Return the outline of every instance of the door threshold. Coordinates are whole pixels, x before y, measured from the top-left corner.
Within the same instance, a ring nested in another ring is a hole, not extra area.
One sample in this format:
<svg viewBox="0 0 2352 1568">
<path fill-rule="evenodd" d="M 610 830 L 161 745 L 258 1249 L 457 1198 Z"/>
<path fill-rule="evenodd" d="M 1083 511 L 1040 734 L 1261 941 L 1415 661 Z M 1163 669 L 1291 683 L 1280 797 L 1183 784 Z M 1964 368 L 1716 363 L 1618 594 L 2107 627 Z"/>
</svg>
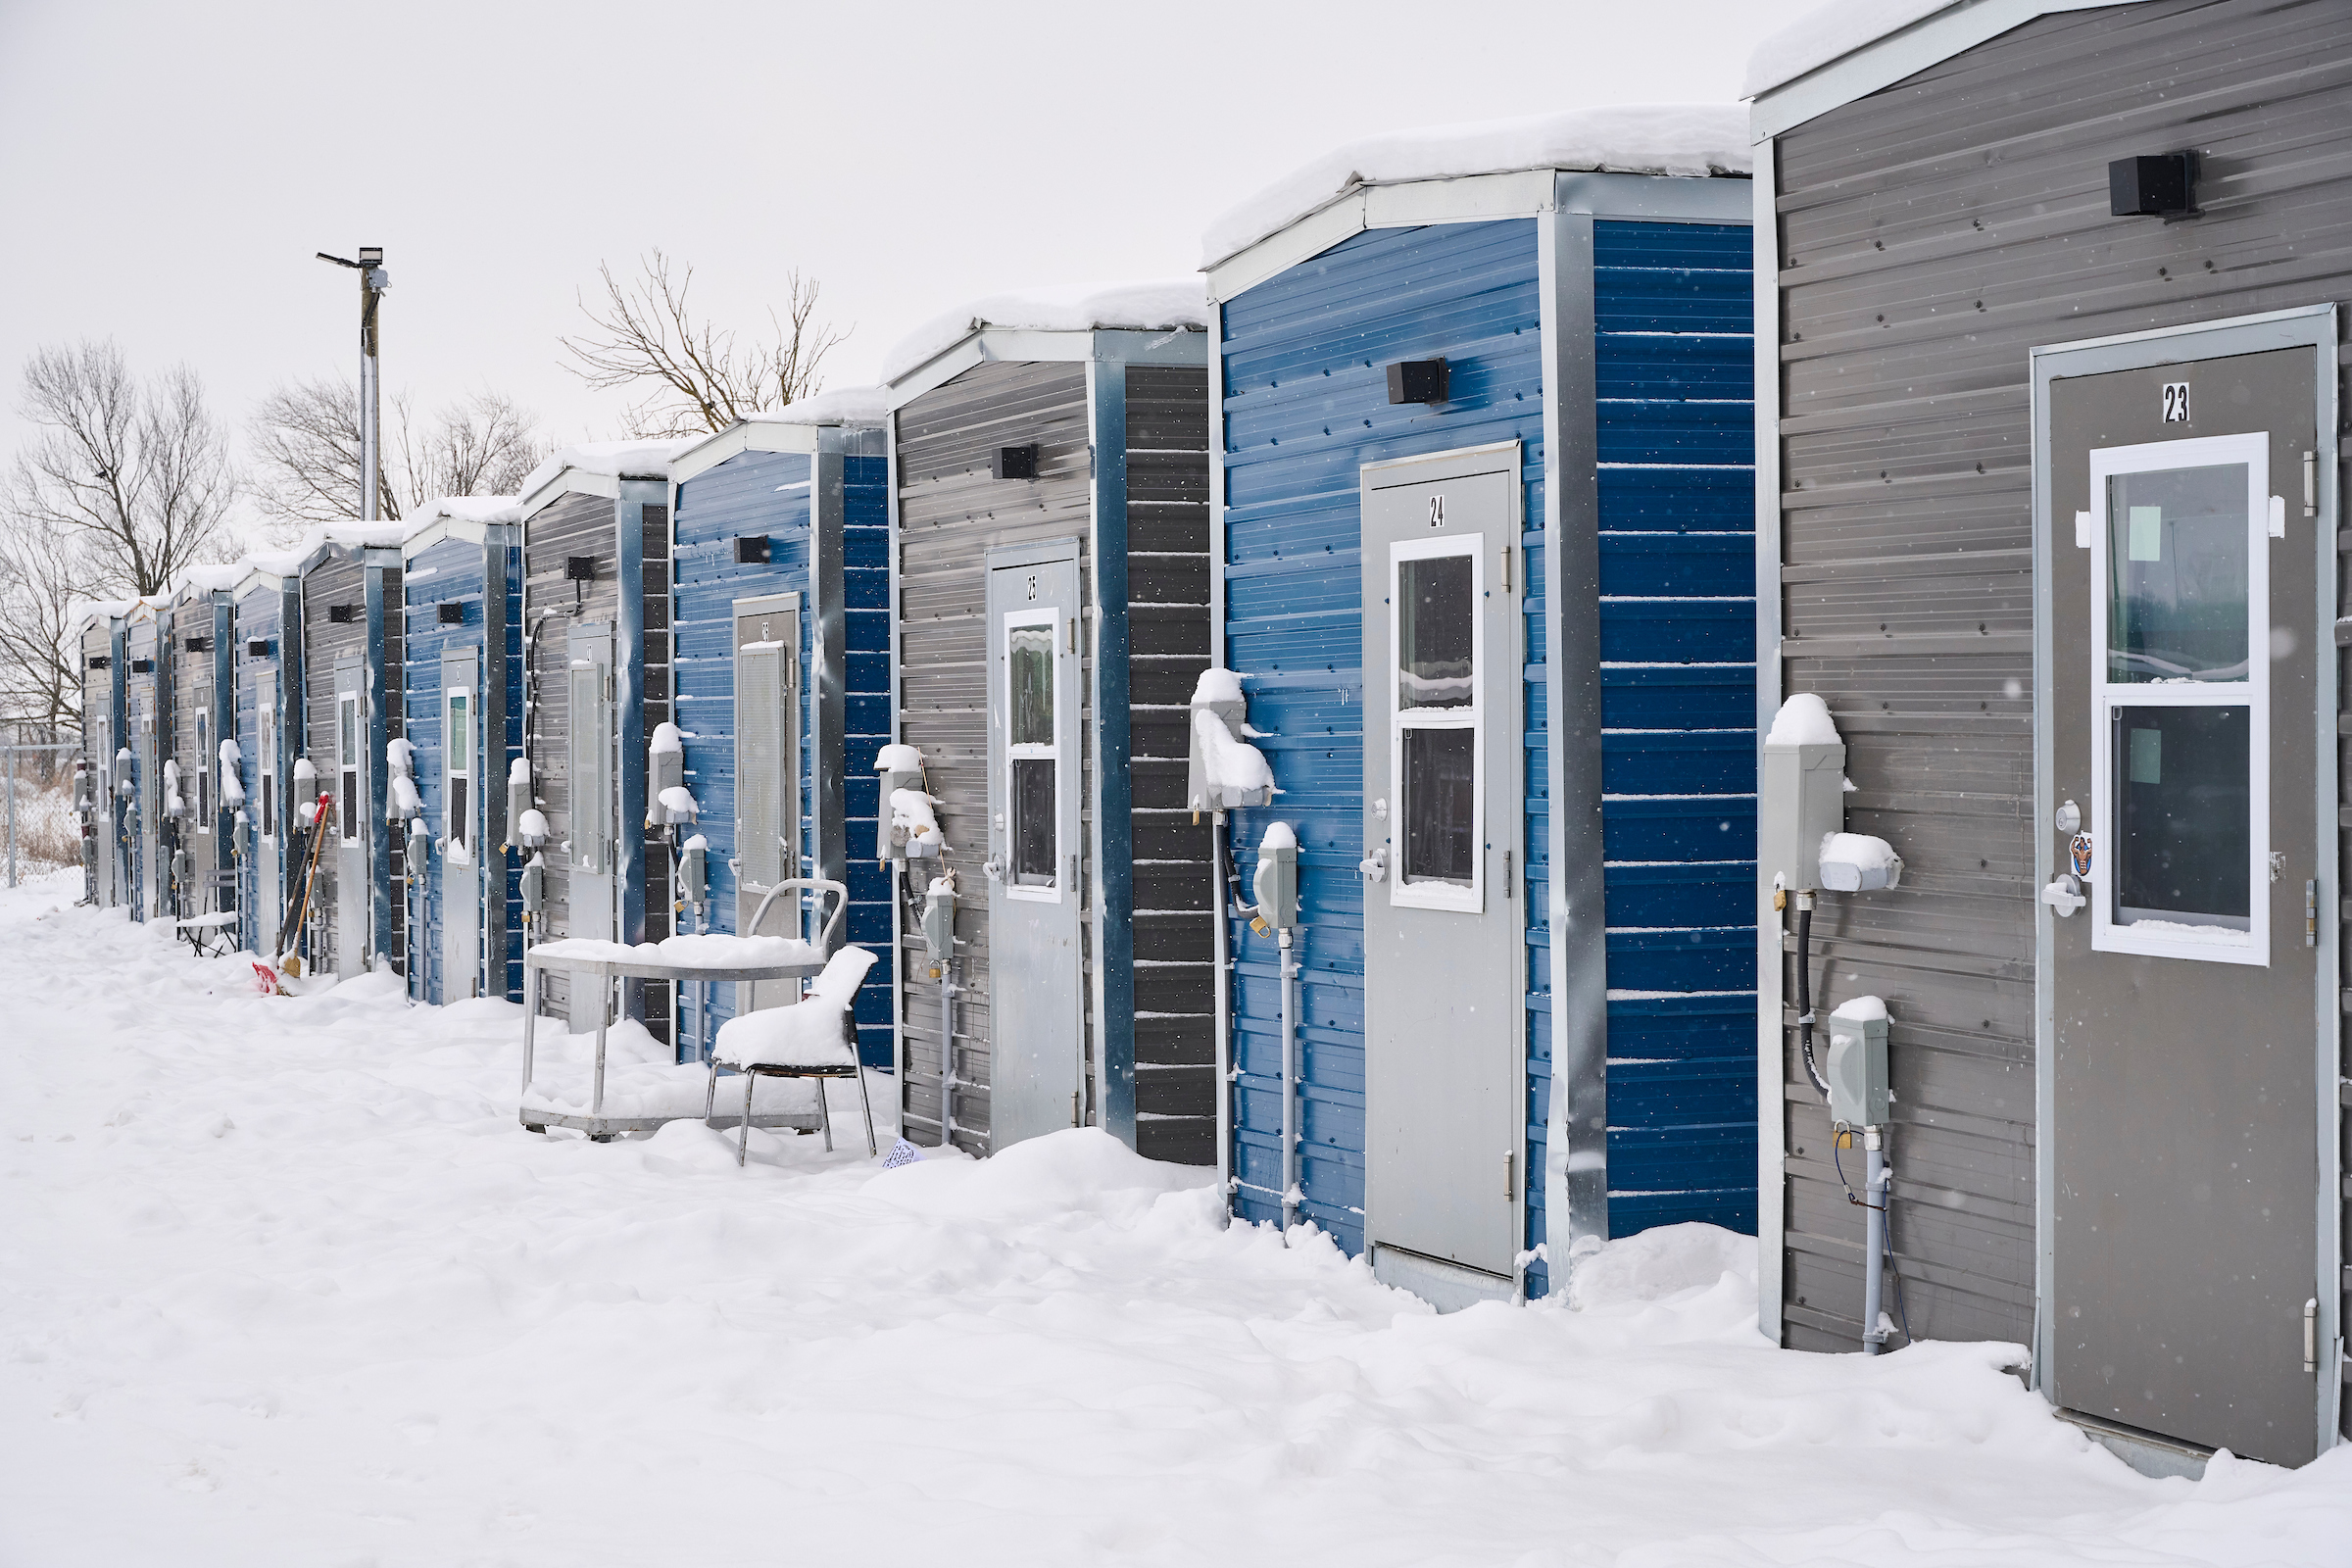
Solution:
<svg viewBox="0 0 2352 1568">
<path fill-rule="evenodd" d="M 1389 1244 L 1373 1244 L 1373 1273 L 1379 1282 L 1410 1292 L 1429 1302 L 1441 1313 L 1450 1313 L 1487 1300 L 1512 1301 L 1517 1294 L 1513 1279 L 1397 1248 Z"/>
<path fill-rule="evenodd" d="M 2181 1440 L 2160 1435 L 2098 1416 L 2062 1408 L 2053 1408 L 2057 1418 L 2074 1425 L 2139 1473 L 2152 1478 L 2182 1477 L 2200 1481 L 2214 1449 Z"/>
</svg>

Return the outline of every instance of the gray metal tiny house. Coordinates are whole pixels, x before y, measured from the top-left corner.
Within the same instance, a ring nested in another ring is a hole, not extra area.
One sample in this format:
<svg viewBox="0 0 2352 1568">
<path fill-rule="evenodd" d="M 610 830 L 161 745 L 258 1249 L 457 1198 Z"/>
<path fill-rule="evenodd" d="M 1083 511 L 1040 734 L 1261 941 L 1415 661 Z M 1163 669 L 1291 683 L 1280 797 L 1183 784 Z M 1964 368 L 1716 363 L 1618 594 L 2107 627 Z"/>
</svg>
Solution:
<svg viewBox="0 0 2352 1568">
<path fill-rule="evenodd" d="M 1200 1164 L 1213 1160 L 1213 1004 L 1208 919 L 1208 828 L 1183 811 L 1187 700 L 1207 659 L 1207 345 L 1196 284 L 1187 283 L 1070 302 L 1016 297 L 982 303 L 895 356 L 885 385 L 891 405 L 893 740 L 919 748 L 956 888 L 949 1000 L 919 935 L 924 884 L 943 862 L 916 858 L 898 896 L 897 1025 L 903 1121 L 916 1140 L 983 1152 L 1070 1125 L 1102 1126 L 1149 1156 Z M 1004 721 L 1013 664 L 1038 677 L 1021 711 L 1040 726 L 1016 739 Z M 952 1007 L 954 1048 L 943 1076 L 943 1017 Z"/>
<path fill-rule="evenodd" d="M 526 931 L 526 944 L 571 937 L 644 943 L 671 935 L 667 832 L 646 827 L 646 740 L 670 711 L 668 461 L 686 442 L 588 444 L 561 451 L 524 482 L 520 509 L 523 530 L 523 758 L 529 765 L 535 805 L 548 818 L 543 909 Z M 672 1004 L 666 982 L 627 982 L 625 1011 L 667 1040 Z M 548 1005 L 581 1029 L 594 1026 L 594 1011 L 574 1011 L 564 976 L 551 971 L 545 995 Z"/>
<path fill-rule="evenodd" d="M 2035 1382 L 2059 1408 L 2146 1464 L 2189 1465 L 2207 1447 L 2295 1464 L 2339 1440 L 2343 1397 L 2342 825 L 2339 691 L 2341 304 L 2352 283 L 2352 9 L 2314 0 L 2155 0 L 2101 7 L 1983 0 L 1762 74 L 1753 115 L 1757 146 L 1759 566 L 1763 711 L 1793 691 L 1824 696 L 1847 745 L 1847 826 L 1890 840 L 1909 867 L 1898 890 L 1822 901 L 1815 1008 L 1873 992 L 1890 1007 L 1892 1246 L 1906 1336 L 2031 1341 Z M 1860 1334 L 1861 1223 L 1841 1194 L 1827 1116 L 1794 1056 L 1793 970 L 1762 864 L 1762 1325 L 1788 1346 L 1851 1349 Z M 2114 163 L 2189 155 L 2192 208 L 2137 200 L 2135 171 Z"/>
</svg>

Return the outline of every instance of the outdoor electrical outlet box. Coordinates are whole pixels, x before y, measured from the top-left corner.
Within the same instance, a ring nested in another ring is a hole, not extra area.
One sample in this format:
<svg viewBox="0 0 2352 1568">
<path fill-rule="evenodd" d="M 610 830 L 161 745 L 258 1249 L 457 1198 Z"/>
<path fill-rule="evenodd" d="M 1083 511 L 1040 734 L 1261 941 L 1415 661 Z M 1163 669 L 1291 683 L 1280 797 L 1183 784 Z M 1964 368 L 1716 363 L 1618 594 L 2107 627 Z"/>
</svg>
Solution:
<svg viewBox="0 0 2352 1568">
<path fill-rule="evenodd" d="M 955 897 L 953 889 L 942 879 L 935 880 L 927 893 L 922 920 L 922 934 L 931 966 L 930 978 L 940 978 L 953 956 Z"/>
<path fill-rule="evenodd" d="M 736 537 L 734 541 L 734 562 L 739 564 L 771 564 L 771 540 L 769 535 L 747 535 Z"/>
<path fill-rule="evenodd" d="M 675 813 L 662 801 L 665 791 L 683 786 L 684 772 L 682 751 L 655 751 L 649 755 L 649 815 L 654 826 L 661 826 L 689 819 L 682 813 Z"/>
<path fill-rule="evenodd" d="M 1788 744 L 1768 741 L 1764 748 L 1758 818 L 1759 874 L 1769 880 L 1777 874 L 1786 890 L 1802 890 L 1819 888 L 1818 855 L 1825 836 L 1843 830 L 1845 746 L 1832 743 Z"/>
<path fill-rule="evenodd" d="M 1246 703 L 1240 698 L 1205 698 L 1196 695 L 1190 706 L 1190 718 L 1186 797 L 1189 810 L 1227 810 L 1242 807 L 1265 807 L 1272 803 L 1273 789 L 1243 789 L 1227 784 L 1210 785 L 1210 769 L 1202 754 L 1201 714 L 1211 714 L 1237 744 L 1245 741 Z"/>
<path fill-rule="evenodd" d="M 537 916 L 544 908 L 545 869 L 543 860 L 536 857 L 523 868 L 520 878 L 520 895 L 523 911 L 528 916 Z"/>
<path fill-rule="evenodd" d="M 412 878 L 420 878 L 425 874 L 430 837 L 421 817 L 411 818 L 411 830 L 407 842 L 407 855 L 409 874 Z"/>
<path fill-rule="evenodd" d="M 1298 924 L 1297 850 L 1295 845 L 1261 845 L 1258 861 L 1253 878 L 1253 892 L 1260 918 L 1275 929 L 1293 929 Z"/>
<path fill-rule="evenodd" d="M 708 871 L 708 851 L 705 845 L 690 842 L 681 855 L 679 874 L 680 894 L 686 905 L 699 908 L 707 903 Z"/>
<path fill-rule="evenodd" d="M 1830 1109 L 1833 1122 L 1849 1127 L 1885 1126 L 1887 1118 L 1887 1021 L 1882 1010 L 1879 1016 L 1851 1018 L 1834 1012 L 1828 1020 L 1829 1043 L 1825 1072 L 1830 1086 Z"/>
<path fill-rule="evenodd" d="M 515 778 L 511 771 L 509 779 L 509 794 L 506 816 L 506 827 L 512 842 L 520 842 L 523 814 L 532 808 L 531 783 L 527 775 Z"/>
<path fill-rule="evenodd" d="M 1433 405 L 1447 401 L 1449 379 L 1447 362 L 1440 357 L 1433 360 L 1392 363 L 1386 368 L 1389 401 L 1393 405 Z"/>
<path fill-rule="evenodd" d="M 893 794 L 900 789 L 920 790 L 923 786 L 918 754 L 910 747 L 886 748 L 877 762 L 878 779 L 876 858 L 878 861 L 905 861 L 907 858 L 907 847 L 894 832 L 891 806 Z M 904 761 L 906 765 L 888 765 Z"/>
<path fill-rule="evenodd" d="M 1038 476 L 1041 448 L 1038 443 L 997 448 L 994 463 L 994 477 L 1003 480 L 1035 480 Z"/>
</svg>

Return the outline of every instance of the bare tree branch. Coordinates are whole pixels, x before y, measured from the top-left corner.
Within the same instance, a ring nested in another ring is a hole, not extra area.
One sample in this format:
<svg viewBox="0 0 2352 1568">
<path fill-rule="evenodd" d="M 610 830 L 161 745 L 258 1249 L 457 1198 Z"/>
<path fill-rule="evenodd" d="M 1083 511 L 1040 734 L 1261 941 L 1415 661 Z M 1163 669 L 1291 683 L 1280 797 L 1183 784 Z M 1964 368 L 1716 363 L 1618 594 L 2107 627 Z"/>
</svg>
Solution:
<svg viewBox="0 0 2352 1568">
<path fill-rule="evenodd" d="M 549 445 L 536 429 L 536 416 L 501 393 L 484 391 L 419 419 L 406 394 L 387 399 L 385 446 L 378 481 L 378 514 L 396 520 L 443 495 L 509 493 L 543 458 Z M 318 377 L 273 388 L 253 418 L 252 439 L 259 458 L 250 494 L 283 541 L 313 525 L 357 518 L 361 465 L 358 394 L 348 378 Z"/>
<path fill-rule="evenodd" d="M 69 617 L 74 601 L 87 593 L 88 549 L 81 536 L 38 526 L 12 512 L 0 514 L 0 717 L 34 730 L 75 732 L 80 728 L 81 687 L 78 647 L 69 638 Z"/>
<path fill-rule="evenodd" d="M 720 431 L 753 413 L 773 412 L 819 390 L 822 360 L 847 336 L 816 320 L 820 285 L 795 271 L 787 274 L 787 310 L 783 320 L 770 311 L 773 341 L 741 345 L 735 332 L 696 318 L 689 301 L 694 268 L 682 264 L 673 274 L 670 259 L 658 247 L 642 260 L 640 276 L 625 285 L 606 263 L 599 266 L 605 294 L 599 308 L 580 303 L 596 332 L 561 340 L 576 364 L 568 368 L 593 388 L 644 392 L 622 416 L 631 436 L 652 438 Z"/>
<path fill-rule="evenodd" d="M 160 591 L 188 565 L 227 546 L 224 521 L 236 489 L 223 427 L 208 409 L 198 377 L 182 366 L 142 388 L 132 379 L 121 351 L 112 343 L 84 342 L 74 347 L 37 350 L 25 367 L 20 414 L 40 430 L 11 466 L 5 504 L 11 522 L 74 534 L 89 548 L 86 591 L 148 594 Z"/>
</svg>

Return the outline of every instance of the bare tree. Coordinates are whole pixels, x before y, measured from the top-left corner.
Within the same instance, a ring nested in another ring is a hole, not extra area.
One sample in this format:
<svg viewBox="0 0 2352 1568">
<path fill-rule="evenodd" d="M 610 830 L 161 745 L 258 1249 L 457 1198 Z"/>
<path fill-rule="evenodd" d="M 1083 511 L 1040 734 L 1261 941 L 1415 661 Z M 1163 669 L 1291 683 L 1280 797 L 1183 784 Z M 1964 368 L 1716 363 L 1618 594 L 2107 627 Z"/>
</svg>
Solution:
<svg viewBox="0 0 2352 1568">
<path fill-rule="evenodd" d="M 2 505 L 12 533 L 28 529 L 74 536 L 88 549 L 84 592 L 158 593 L 187 566 L 228 546 L 224 521 L 236 490 L 225 430 L 207 407 L 199 377 L 181 366 L 142 385 L 135 381 L 114 343 L 85 341 L 74 347 L 38 349 L 26 364 L 20 412 L 40 433 L 15 457 Z"/>
<path fill-rule="evenodd" d="M 420 419 L 405 394 L 388 400 L 385 451 L 379 473 L 377 510 L 385 519 L 397 519 L 440 496 L 512 492 L 545 455 L 549 445 L 536 429 L 536 416 L 501 393 L 484 391 Z M 276 387 L 265 398 L 253 420 L 252 437 L 259 458 L 250 494 L 283 538 L 314 524 L 357 518 L 361 471 L 358 394 L 346 377 L 316 377 Z"/>
<path fill-rule="evenodd" d="M 740 342 L 737 333 L 696 318 L 689 304 L 693 266 L 676 268 L 659 247 L 642 259 L 640 276 L 625 285 L 606 263 L 599 266 L 605 293 L 600 309 L 580 304 L 596 332 L 561 340 L 577 364 L 569 368 L 593 388 L 642 390 L 644 398 L 626 410 L 623 418 L 632 436 L 652 438 L 720 431 L 750 414 L 776 411 L 819 390 L 822 360 L 848 335 L 816 321 L 820 284 L 792 270 L 786 277 L 786 321 L 770 311 L 772 342 Z"/>
<path fill-rule="evenodd" d="M 80 729 L 81 688 L 79 651 L 69 636 L 73 604 L 89 593 L 90 550 L 81 536 L 41 526 L 13 512 L 0 515 L 0 715 L 23 732 L 45 733 L 49 739 Z"/>
</svg>

